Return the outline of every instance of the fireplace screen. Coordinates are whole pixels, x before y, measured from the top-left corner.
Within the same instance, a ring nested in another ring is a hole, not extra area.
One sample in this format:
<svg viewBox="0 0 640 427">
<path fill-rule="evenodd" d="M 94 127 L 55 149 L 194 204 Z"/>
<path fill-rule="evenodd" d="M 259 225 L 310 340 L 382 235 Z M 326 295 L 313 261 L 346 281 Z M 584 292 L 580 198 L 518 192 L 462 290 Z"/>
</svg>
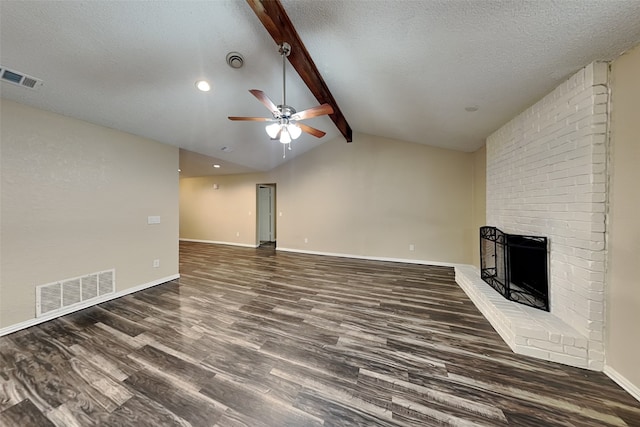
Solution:
<svg viewBox="0 0 640 427">
<path fill-rule="evenodd" d="M 506 234 L 494 227 L 480 227 L 481 278 L 507 299 L 543 310 L 549 311 L 548 290 L 548 270 L 547 237 L 541 237 Z"/>
</svg>

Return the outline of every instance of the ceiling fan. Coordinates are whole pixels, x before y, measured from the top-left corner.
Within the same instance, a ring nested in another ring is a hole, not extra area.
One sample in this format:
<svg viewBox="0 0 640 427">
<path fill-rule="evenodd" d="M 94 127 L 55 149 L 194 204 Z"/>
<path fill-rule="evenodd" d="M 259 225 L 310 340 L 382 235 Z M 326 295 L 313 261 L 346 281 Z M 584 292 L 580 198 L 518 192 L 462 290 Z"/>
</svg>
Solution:
<svg viewBox="0 0 640 427">
<path fill-rule="evenodd" d="M 271 112 L 273 117 L 269 118 L 257 117 L 245 117 L 229 116 L 228 118 L 233 121 L 253 121 L 274 122 L 266 127 L 266 131 L 272 140 L 276 140 L 285 145 L 291 151 L 291 142 L 299 137 L 303 131 L 318 138 L 322 138 L 326 133 L 320 130 L 299 122 L 302 120 L 324 115 L 333 114 L 333 108 L 327 103 L 298 112 L 292 107 L 286 104 L 286 82 L 285 75 L 286 65 L 285 58 L 291 53 L 291 48 L 289 44 L 285 42 L 279 47 L 279 52 L 282 58 L 283 70 L 283 81 L 282 104 L 276 105 L 262 90 L 253 89 L 248 91 L 259 100 Z"/>
</svg>

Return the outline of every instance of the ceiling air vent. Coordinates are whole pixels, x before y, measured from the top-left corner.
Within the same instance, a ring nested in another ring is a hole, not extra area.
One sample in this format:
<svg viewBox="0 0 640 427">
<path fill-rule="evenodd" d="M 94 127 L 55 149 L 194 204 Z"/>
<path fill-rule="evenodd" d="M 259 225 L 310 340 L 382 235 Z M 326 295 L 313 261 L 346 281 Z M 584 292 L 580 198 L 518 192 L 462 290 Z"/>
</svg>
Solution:
<svg viewBox="0 0 640 427">
<path fill-rule="evenodd" d="M 229 52 L 226 57 L 226 61 L 227 63 L 231 68 L 238 69 L 242 67 L 244 63 L 244 59 L 242 55 L 240 53 L 236 52 Z"/>
<path fill-rule="evenodd" d="M 8 69 L 0 65 L 0 81 L 11 83 L 20 86 L 32 89 L 36 89 L 43 84 L 42 80 L 27 75 L 16 71 Z"/>
</svg>

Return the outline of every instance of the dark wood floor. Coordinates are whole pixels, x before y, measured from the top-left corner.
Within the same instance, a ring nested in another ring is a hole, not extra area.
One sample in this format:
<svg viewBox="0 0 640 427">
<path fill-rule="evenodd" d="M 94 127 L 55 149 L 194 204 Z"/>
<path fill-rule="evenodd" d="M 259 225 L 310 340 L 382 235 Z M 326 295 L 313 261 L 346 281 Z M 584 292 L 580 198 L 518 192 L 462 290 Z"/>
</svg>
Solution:
<svg viewBox="0 0 640 427">
<path fill-rule="evenodd" d="M 640 426 L 640 404 L 602 374 L 514 355 L 455 283 L 452 268 L 445 268 L 273 252 L 272 248 L 247 249 L 192 243 L 180 243 L 181 279 L 0 338 L 0 426 L 275 426 Z"/>
</svg>

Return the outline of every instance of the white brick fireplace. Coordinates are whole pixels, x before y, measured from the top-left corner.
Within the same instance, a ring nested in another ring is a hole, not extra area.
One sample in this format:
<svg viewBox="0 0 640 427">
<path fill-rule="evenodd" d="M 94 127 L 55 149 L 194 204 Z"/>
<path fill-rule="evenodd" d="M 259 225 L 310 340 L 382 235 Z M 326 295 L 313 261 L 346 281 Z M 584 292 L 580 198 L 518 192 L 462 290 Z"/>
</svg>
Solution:
<svg viewBox="0 0 640 427">
<path fill-rule="evenodd" d="M 608 115 L 608 64 L 596 62 L 582 69 L 549 94 L 498 130 L 487 139 L 487 225 L 498 227 L 506 233 L 543 236 L 549 239 L 550 261 L 550 313 L 533 309 L 505 300 L 481 280 L 476 270 L 462 267 L 457 270 L 456 279 L 515 352 L 595 370 L 602 370 L 604 365 L 603 329 L 605 252 L 606 174 Z"/>
</svg>

